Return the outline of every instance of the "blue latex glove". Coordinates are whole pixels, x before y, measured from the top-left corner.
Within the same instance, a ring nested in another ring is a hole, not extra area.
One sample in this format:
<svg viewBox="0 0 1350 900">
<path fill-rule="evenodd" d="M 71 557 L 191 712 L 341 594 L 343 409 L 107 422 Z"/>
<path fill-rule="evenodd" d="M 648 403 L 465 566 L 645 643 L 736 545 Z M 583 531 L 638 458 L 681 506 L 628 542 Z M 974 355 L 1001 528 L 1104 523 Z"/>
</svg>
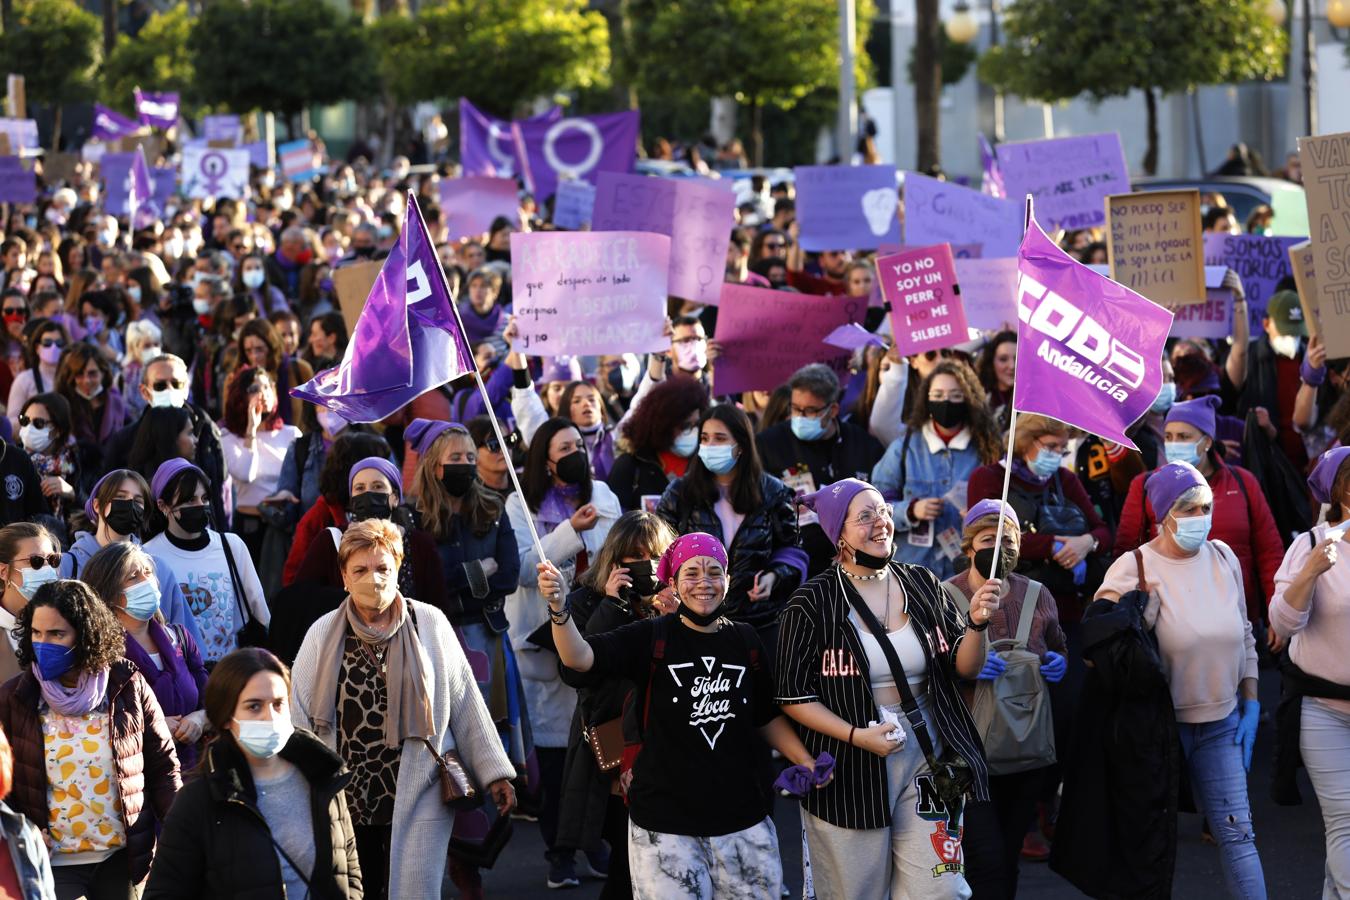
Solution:
<svg viewBox="0 0 1350 900">
<path fill-rule="evenodd" d="M 1066 657 L 1053 651 L 1047 651 L 1046 656 L 1047 661 L 1040 666 L 1040 672 L 1047 682 L 1057 683 L 1063 679 L 1067 669 L 1067 662 Z"/>
<path fill-rule="evenodd" d="M 1084 558 L 1070 570 L 1074 584 L 1080 586 L 1084 584 L 1086 579 L 1086 561 Z M 1064 546 L 1064 541 L 1055 541 L 1053 545 L 1053 551 L 1057 554 Z"/>
<path fill-rule="evenodd" d="M 983 668 L 976 677 L 980 680 L 995 680 L 1006 671 L 1007 663 L 997 654 L 992 652 L 987 654 L 986 661 Z"/>
<path fill-rule="evenodd" d="M 1258 701 L 1253 699 L 1242 699 L 1240 703 L 1241 714 L 1235 734 L 1234 743 L 1241 744 L 1245 771 L 1250 771 L 1260 712 L 1260 705 Z"/>
</svg>

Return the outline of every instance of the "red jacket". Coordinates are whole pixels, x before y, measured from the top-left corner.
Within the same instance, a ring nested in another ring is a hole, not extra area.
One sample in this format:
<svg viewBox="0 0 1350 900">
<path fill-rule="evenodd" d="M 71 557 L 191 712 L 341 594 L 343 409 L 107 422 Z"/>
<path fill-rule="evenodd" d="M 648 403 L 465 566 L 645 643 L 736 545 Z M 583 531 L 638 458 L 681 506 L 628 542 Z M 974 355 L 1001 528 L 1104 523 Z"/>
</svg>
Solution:
<svg viewBox="0 0 1350 900">
<path fill-rule="evenodd" d="M 1208 482 L 1214 494 L 1213 517 L 1210 537 L 1230 545 L 1242 567 L 1248 617 L 1255 624 L 1265 619 L 1265 607 L 1273 596 L 1273 578 L 1283 559 L 1285 548 L 1259 482 L 1248 470 L 1219 462 Z M 1128 553 L 1157 535 L 1156 519 L 1144 492 L 1144 483 L 1151 472 L 1135 476 L 1130 485 L 1116 536 L 1115 549 L 1118 554 Z"/>
<path fill-rule="evenodd" d="M 294 583 L 304 562 L 308 549 L 315 536 L 329 527 L 345 528 L 347 523 L 345 510 L 335 506 L 331 506 L 326 498 L 320 496 L 316 503 L 304 514 L 297 525 L 292 543 L 283 570 L 282 585 L 287 588 Z"/>
</svg>

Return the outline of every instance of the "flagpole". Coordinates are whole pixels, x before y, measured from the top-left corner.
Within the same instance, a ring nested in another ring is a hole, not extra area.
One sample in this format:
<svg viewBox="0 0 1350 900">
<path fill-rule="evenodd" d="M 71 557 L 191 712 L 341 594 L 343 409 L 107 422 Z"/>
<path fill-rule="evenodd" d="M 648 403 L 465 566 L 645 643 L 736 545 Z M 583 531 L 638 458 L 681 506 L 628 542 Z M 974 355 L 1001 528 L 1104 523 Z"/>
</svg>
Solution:
<svg viewBox="0 0 1350 900">
<path fill-rule="evenodd" d="M 1006 519 L 1004 508 L 1007 504 L 1010 488 L 1011 470 L 1014 448 L 1014 438 L 1017 419 L 1016 396 L 1016 376 L 1009 400 L 1010 420 L 1004 464 L 1004 474 L 1001 498 L 1001 505 L 997 523 L 994 548 L 988 578 L 992 579 L 996 578 L 998 564 L 1001 557 L 1001 541 Z M 1024 234 L 1029 228 L 1034 216 L 1032 195 L 1028 194 L 1025 201 Z"/>
</svg>

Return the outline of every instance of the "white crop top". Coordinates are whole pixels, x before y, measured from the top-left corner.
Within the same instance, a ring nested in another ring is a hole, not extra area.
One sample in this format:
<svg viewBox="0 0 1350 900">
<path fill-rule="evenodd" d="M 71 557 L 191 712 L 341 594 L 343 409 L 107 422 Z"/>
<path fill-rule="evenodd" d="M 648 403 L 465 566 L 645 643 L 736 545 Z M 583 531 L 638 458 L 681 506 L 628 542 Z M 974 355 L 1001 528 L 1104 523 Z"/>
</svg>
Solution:
<svg viewBox="0 0 1350 900">
<path fill-rule="evenodd" d="M 901 628 L 888 634 L 909 683 L 912 692 L 918 695 L 925 692 L 927 679 L 927 663 L 920 641 L 913 628 L 913 621 L 910 617 Z M 895 682 L 886 656 L 879 642 L 865 625 L 858 621 L 856 614 L 850 611 L 849 618 L 858 633 L 865 654 L 870 677 L 870 686 L 874 691 L 883 688 L 895 688 Z"/>
</svg>

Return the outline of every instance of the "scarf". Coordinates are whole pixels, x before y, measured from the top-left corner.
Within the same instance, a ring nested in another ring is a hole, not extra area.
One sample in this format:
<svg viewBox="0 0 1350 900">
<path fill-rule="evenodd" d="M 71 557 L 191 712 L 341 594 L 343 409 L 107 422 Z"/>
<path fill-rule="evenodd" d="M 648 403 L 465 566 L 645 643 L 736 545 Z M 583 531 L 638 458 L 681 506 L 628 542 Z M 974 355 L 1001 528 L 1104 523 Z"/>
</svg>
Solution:
<svg viewBox="0 0 1350 900">
<path fill-rule="evenodd" d="M 347 595 L 320 643 L 314 689 L 314 706 L 312 717 L 316 732 L 322 735 L 335 733 L 337 724 L 337 683 L 349 630 L 359 640 L 370 645 L 386 644 L 385 677 L 387 694 L 384 745 L 391 748 L 400 747 L 406 738 L 434 737 L 435 731 L 430 701 L 433 690 L 430 661 L 410 620 L 408 604 L 400 592 L 393 604 L 393 622 L 381 629 L 369 627 L 358 615 L 351 597 Z"/>
<path fill-rule="evenodd" d="M 148 627 L 151 639 L 158 651 L 163 668 L 156 667 L 148 652 L 130 634 L 126 635 L 124 656 L 136 665 L 141 674 L 150 685 L 166 717 L 194 712 L 200 705 L 197 685 L 188 669 L 181 648 L 175 646 L 167 629 L 153 618 Z"/>
<path fill-rule="evenodd" d="M 466 336 L 470 345 L 493 337 L 499 334 L 501 329 L 501 321 L 503 310 L 501 305 L 494 302 L 493 308 L 484 316 L 475 311 L 469 301 L 465 300 L 459 306 L 460 319 L 463 323 Z"/>
<path fill-rule="evenodd" d="M 569 485 L 560 487 L 555 484 L 546 494 L 541 503 L 535 517 L 541 535 L 550 533 L 563 522 L 568 521 L 575 512 L 580 494 L 580 485 Z"/>
<path fill-rule="evenodd" d="M 1028 483 L 1043 487 L 1050 481 L 1053 475 L 1044 477 L 1038 475 L 1033 472 L 1020 457 L 1013 459 L 1012 468 L 1012 474 L 1016 477 Z"/>
<path fill-rule="evenodd" d="M 103 704 L 106 697 L 109 677 L 109 672 L 106 668 L 95 672 L 82 670 L 75 688 L 68 688 L 58 681 L 49 681 L 42 679 L 37 665 L 33 664 L 30 671 L 38 682 L 42 697 L 53 711 L 66 716 L 85 716 Z"/>
</svg>

